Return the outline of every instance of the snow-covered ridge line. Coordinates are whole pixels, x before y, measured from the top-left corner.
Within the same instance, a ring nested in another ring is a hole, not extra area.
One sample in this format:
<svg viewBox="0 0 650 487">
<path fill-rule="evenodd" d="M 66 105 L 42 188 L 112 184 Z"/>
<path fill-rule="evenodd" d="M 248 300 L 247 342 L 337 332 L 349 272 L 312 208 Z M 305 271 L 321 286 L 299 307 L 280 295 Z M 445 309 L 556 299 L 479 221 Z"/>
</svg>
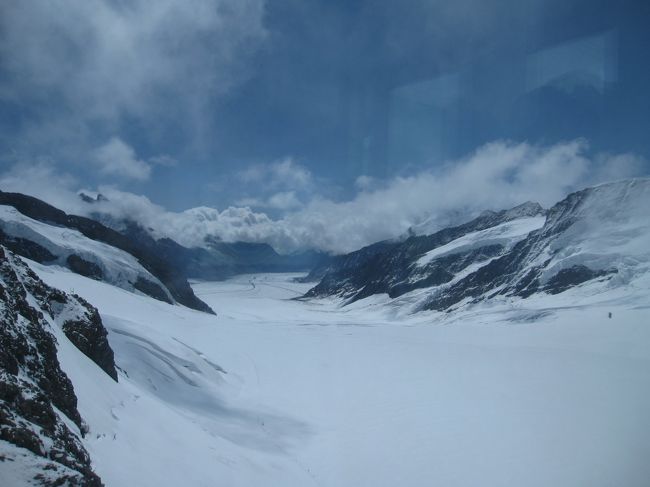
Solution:
<svg viewBox="0 0 650 487">
<path fill-rule="evenodd" d="M 76 230 L 52 225 L 35 220 L 24 215 L 11 206 L 0 205 L 0 228 L 5 234 L 15 238 L 28 240 L 37 244 L 51 253 L 53 258 L 47 263 L 68 266 L 77 262 L 87 262 L 87 269 L 95 275 L 87 276 L 103 280 L 118 287 L 134 292 L 140 292 L 135 285 L 142 287 L 142 282 L 148 282 L 160 288 L 160 291 L 168 302 L 174 302 L 173 298 L 162 282 L 145 269 L 131 254 L 106 244 L 88 238 Z"/>
<path fill-rule="evenodd" d="M 511 209 L 497 212 L 486 211 L 476 218 L 464 224 L 440 230 L 433 234 L 422 236 L 411 236 L 405 240 L 381 242 L 336 259 L 333 265 L 321 271 L 322 277 L 321 282 L 307 293 L 306 297 L 337 295 L 345 298 L 347 304 L 374 294 L 387 293 L 392 299 L 417 289 L 451 285 L 470 269 L 475 269 L 510 250 L 515 243 L 524 238 L 531 231 L 540 227 L 544 222 L 545 210 L 538 204 L 528 202 Z M 318 269 L 311 273 L 318 276 Z"/>
<path fill-rule="evenodd" d="M 601 185 L 573 193 L 549 209 L 545 225 L 515 245 L 510 252 L 463 279 L 451 288 L 433 292 L 423 308 L 442 310 L 460 303 L 486 299 L 498 294 L 526 297 L 538 292 L 559 293 L 593 279 L 604 279 L 613 287 L 626 285 L 638 277 L 650 272 L 650 220 L 647 215 L 647 209 L 650 205 L 650 178 L 635 178 Z"/>
<path fill-rule="evenodd" d="M 169 295 L 177 302 L 191 308 L 214 314 L 213 310 L 195 296 L 182 269 L 172 264 L 166 256 L 167 248 L 150 238 L 146 242 L 136 241 L 121 233 L 110 228 L 95 220 L 75 215 L 70 215 L 34 197 L 18 193 L 9 193 L 0 191 L 0 204 L 13 207 L 24 216 L 45 224 L 78 232 L 89 239 L 123 251 L 133 256 L 141 266 L 162 283 L 163 287 L 148 279 L 139 279 L 132 283 L 133 287 L 155 298 L 170 302 Z M 42 262 L 56 260 L 55 256 L 44 247 L 28 239 L 8 236 L 0 230 L 0 241 L 13 250 L 29 258 Z M 65 259 L 67 266 L 72 270 L 91 277 L 97 278 L 103 274 L 99 266 L 74 254 Z"/>
<path fill-rule="evenodd" d="M 649 269 L 650 255 L 650 219 L 646 216 L 650 204 L 650 178 L 638 178 L 600 185 L 570 194 L 547 212 L 528 203 L 496 215 L 490 211 L 462 226 L 442 230 L 433 235 L 409 238 L 399 243 L 384 242 L 338 258 L 338 264 L 326 269 L 318 285 L 307 292 L 306 297 L 341 296 L 347 304 L 377 294 L 387 293 L 390 298 L 396 298 L 417 289 L 428 289 L 428 295 L 418 292 L 421 303 L 416 309 L 444 310 L 500 295 L 526 297 L 537 292 L 559 293 L 593 279 L 607 279 L 611 286 L 623 285 Z"/>
<path fill-rule="evenodd" d="M 426 253 L 416 261 L 415 265 L 421 267 L 426 265 L 436 258 L 453 253 L 458 253 L 488 245 L 501 245 L 509 249 L 516 243 L 526 237 L 529 233 L 542 227 L 546 219 L 543 215 L 534 217 L 525 217 L 506 222 L 487 229 L 467 234 L 446 244 L 436 248 Z"/>
</svg>

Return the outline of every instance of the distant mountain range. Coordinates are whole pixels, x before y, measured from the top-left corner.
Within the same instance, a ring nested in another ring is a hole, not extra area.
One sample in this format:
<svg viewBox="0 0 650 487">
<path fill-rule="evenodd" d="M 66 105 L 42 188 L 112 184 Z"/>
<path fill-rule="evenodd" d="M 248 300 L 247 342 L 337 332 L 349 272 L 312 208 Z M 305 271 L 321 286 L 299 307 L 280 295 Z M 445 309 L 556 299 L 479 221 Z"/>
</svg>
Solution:
<svg viewBox="0 0 650 487">
<path fill-rule="evenodd" d="M 325 259 L 318 255 L 280 256 L 268 245 L 208 241 L 205 248 L 185 248 L 169 238 L 156 239 L 140 225 L 129 221 L 113 222 L 113 229 L 96 220 L 67 214 L 35 198 L 20 194 L 0 192 L 0 405 L 0 462 L 12 462 L 13 474 L 48 485 L 102 486 L 83 442 L 89 430 L 77 407 L 78 398 L 71 380 L 80 369 L 83 376 L 111 382 L 127 373 L 116 365 L 107 330 L 97 309 L 74 292 L 66 293 L 47 285 L 19 256 L 45 264 L 65 266 L 73 272 L 170 303 L 178 303 L 208 313 L 214 312 L 194 294 L 186 277 L 223 278 L 234 273 L 297 269 L 322 259 L 305 279 L 320 281 L 299 300 L 336 296 L 344 305 L 383 294 L 399 306 L 410 306 L 409 311 L 437 310 L 450 313 L 486 300 L 524 299 L 539 292 L 551 296 L 588 283 L 605 292 L 631 283 L 650 272 L 650 179 L 632 179 L 592 187 L 571 194 L 548 210 L 532 202 L 498 212 L 487 211 L 469 222 L 427 235 L 379 242 L 346 255 Z M 193 373 L 201 370 L 194 364 L 158 349 L 153 343 L 124 331 L 114 333 L 149 345 L 148 354 L 159 359 L 191 386 L 197 385 L 175 368 L 170 356 Z M 202 354 L 172 337 L 204 361 Z M 210 370 L 225 371 L 208 361 Z"/>
<path fill-rule="evenodd" d="M 189 247 L 180 244 L 166 233 L 157 232 L 148 227 L 148 222 L 125 218 L 118 218 L 102 210 L 101 203 L 110 202 L 102 193 L 92 196 L 82 192 L 78 195 L 82 201 L 88 204 L 90 217 L 108 227 L 125 235 L 142 246 L 157 252 L 161 252 L 167 262 L 181 270 L 191 278 L 211 280 L 220 280 L 237 274 L 267 272 L 297 272 L 306 271 L 329 260 L 329 256 L 322 252 L 310 250 L 283 255 L 279 254 L 267 243 L 237 242 L 224 242 L 219 235 L 206 234 L 200 245 Z M 219 213 L 214 209 L 201 207 L 183 211 L 184 218 L 198 222 L 208 222 Z"/>
<path fill-rule="evenodd" d="M 187 248 L 168 238 L 156 238 L 143 226 L 132 220 L 116 220 L 105 214 L 95 213 L 92 218 L 70 215 L 36 198 L 21 194 L 0 191 L 0 243 L 18 254 L 41 263 L 62 265 L 79 274 L 104 281 L 131 291 L 137 291 L 170 303 L 176 302 L 200 311 L 213 312 L 208 306 L 195 296 L 188 282 L 187 278 L 218 280 L 242 273 L 269 272 L 291 272 L 308 270 L 314 265 L 329 259 L 326 255 L 316 252 L 307 252 L 291 255 L 279 255 L 270 245 L 244 242 L 223 242 L 215 237 L 207 240 L 205 247 Z M 103 199 L 101 195 L 94 198 L 82 193 L 81 199 L 90 204 Z"/>
<path fill-rule="evenodd" d="M 382 293 L 393 299 L 406 295 L 418 302 L 413 310 L 450 310 L 457 306 L 496 296 L 527 296 L 536 292 L 557 293 L 590 280 L 623 279 L 643 266 L 649 257 L 650 233 L 644 209 L 650 206 L 650 179 L 639 178 L 596 186 L 571 194 L 548 210 L 536 203 L 528 202 L 508 210 L 485 212 L 465 224 L 443 229 L 429 235 L 413 235 L 394 240 L 379 242 L 345 255 L 331 257 L 315 252 L 281 256 L 267 244 L 220 241 L 217 236 L 207 238 L 203 247 L 187 248 L 168 238 L 156 238 L 142 224 L 129 220 L 116 220 L 105 214 L 92 214 L 96 220 L 67 214 L 38 199 L 21 194 L 0 192 L 0 243 L 18 254 L 40 262 L 63 265 L 75 272 L 172 303 L 176 302 L 201 311 L 214 312 L 196 297 L 188 283 L 187 278 L 218 280 L 242 273 L 312 271 L 303 280 L 318 282 L 303 298 L 338 296 L 348 303 Z M 81 198 L 90 204 L 100 200 L 81 194 Z"/>
<path fill-rule="evenodd" d="M 374 295 L 386 293 L 391 299 L 410 294 L 415 303 L 414 310 L 445 310 L 498 296 L 514 296 L 525 297 L 538 292 L 554 294 L 592 280 L 608 281 L 611 285 L 628 280 L 638 272 L 647 272 L 650 262 L 650 179 L 639 178 L 600 185 L 573 193 L 545 212 L 538 204 L 528 203 L 499 213 L 487 212 L 466 224 L 445 229 L 428 236 L 413 236 L 401 242 L 380 242 L 334 259 L 328 264 L 315 268 L 307 279 L 320 280 L 318 284 L 305 294 L 305 298 L 337 296 L 349 303 Z"/>
</svg>

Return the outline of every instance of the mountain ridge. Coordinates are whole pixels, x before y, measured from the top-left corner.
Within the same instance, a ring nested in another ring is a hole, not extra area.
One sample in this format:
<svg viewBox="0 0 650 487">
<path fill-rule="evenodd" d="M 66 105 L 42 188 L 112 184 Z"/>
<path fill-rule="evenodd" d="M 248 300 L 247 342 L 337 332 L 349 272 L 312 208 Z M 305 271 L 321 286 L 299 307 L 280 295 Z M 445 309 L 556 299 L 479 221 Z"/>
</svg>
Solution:
<svg viewBox="0 0 650 487">
<path fill-rule="evenodd" d="M 636 178 L 590 187 L 570 194 L 547 211 L 532 202 L 496 213 L 484 213 L 466 224 L 441 230 L 429 236 L 412 236 L 402 242 L 381 242 L 337 258 L 329 268 L 314 270 L 311 275 L 321 280 L 303 296 L 304 299 L 338 295 L 347 304 L 377 294 L 386 293 L 392 299 L 418 289 L 429 289 L 429 295 L 416 309 L 446 311 L 458 305 L 499 295 L 526 297 L 537 292 L 558 293 L 592 279 L 609 279 L 618 274 L 622 279 L 633 270 L 634 265 L 624 263 L 636 259 L 642 261 L 648 257 L 643 248 L 644 241 L 650 249 L 650 232 L 642 209 L 650 206 L 650 178 Z M 612 242 L 609 246 L 598 242 Z"/>
<path fill-rule="evenodd" d="M 11 206 L 24 215 L 40 222 L 73 229 L 92 240 L 98 241 L 124 251 L 134 256 L 144 268 L 162 282 L 173 298 L 180 303 L 197 310 L 211 313 L 215 313 L 212 309 L 195 296 L 186 278 L 161 258 L 156 253 L 143 248 L 126 236 L 90 218 L 68 214 L 43 201 L 31 196 L 0 191 L 0 205 Z M 33 245 L 25 245 L 27 238 L 12 242 L 7 240 L 6 228 L 0 238 L 21 253 L 26 249 L 25 256 L 31 258 L 36 254 L 48 258 L 41 246 Z M 97 272 L 93 267 L 78 260 L 77 265 L 81 265 L 89 273 Z M 152 292 L 151 287 L 140 282 L 140 290 Z M 154 297 L 162 298 L 160 291 L 153 291 Z"/>
<path fill-rule="evenodd" d="M 425 276 L 412 268 L 416 261 L 426 253 L 456 240 L 468 234 L 492 228 L 518 219 L 542 217 L 546 211 L 537 203 L 525 203 L 511 209 L 494 212 L 485 212 L 469 222 L 453 227 L 445 228 L 433 234 L 424 236 L 411 236 L 403 241 L 385 241 L 376 243 L 346 255 L 335 258 L 333 264 L 326 268 L 314 269 L 307 278 L 320 278 L 320 282 L 305 295 L 306 298 L 335 294 L 345 298 L 348 303 L 379 293 L 385 292 L 391 297 L 396 297 L 413 290 L 450 281 L 455 276 L 446 269 L 451 266 L 460 271 L 475 261 L 494 257 L 504 251 L 503 242 L 483 246 L 480 250 L 470 249 L 463 254 L 452 254 L 456 257 L 427 264 L 436 267 Z"/>
</svg>

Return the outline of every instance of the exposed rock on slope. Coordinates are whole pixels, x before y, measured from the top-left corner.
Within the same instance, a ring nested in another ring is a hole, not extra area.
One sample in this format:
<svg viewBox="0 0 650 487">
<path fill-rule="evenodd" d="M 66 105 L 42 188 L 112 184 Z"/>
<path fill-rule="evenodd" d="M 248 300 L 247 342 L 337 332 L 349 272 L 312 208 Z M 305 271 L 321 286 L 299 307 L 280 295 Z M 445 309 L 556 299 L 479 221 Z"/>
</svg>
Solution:
<svg viewBox="0 0 650 487">
<path fill-rule="evenodd" d="M 383 242 L 337 258 L 335 265 L 325 270 L 321 282 L 307 293 L 307 297 L 334 295 L 344 297 L 350 302 L 380 293 L 387 293 L 392 299 L 421 287 L 427 290 L 426 298 L 418 297 L 420 309 L 448 310 L 455 306 L 499 295 L 526 297 L 536 292 L 559 293 L 593 279 L 610 279 L 612 283 L 627 282 L 637 274 L 648 271 L 650 266 L 650 219 L 647 214 L 650 203 L 650 179 L 632 179 L 593 187 L 571 194 L 548 211 L 546 219 L 538 205 L 526 204 L 505 212 L 484 214 L 467 224 L 443 230 L 425 237 L 412 237 L 402 242 Z"/>
<path fill-rule="evenodd" d="M 151 296 L 169 303 L 174 302 L 170 292 L 166 289 L 162 282 L 141 265 L 135 257 L 128 253 L 102 242 L 95 241 L 72 229 L 39 221 L 24 215 L 12 206 L 0 205 L 0 243 L 3 243 L 14 252 L 42 263 L 50 265 L 55 264 L 68 267 L 72 271 L 89 278 L 106 282 L 130 291 L 137 289 Z"/>
<path fill-rule="evenodd" d="M 96 309 L 77 296 L 67 294 L 47 286 L 18 258 L 0 245 L 0 376 L 0 471 L 13 478 L 19 475 L 35 484 L 58 485 L 100 486 L 102 482 L 92 469 L 90 459 L 79 438 L 83 434 L 85 428 L 77 408 L 77 401 L 72 384 L 60 365 L 57 355 L 57 342 L 50 326 L 60 326 L 68 339 L 113 378 L 117 379 L 112 351 L 106 339 L 107 334 Z"/>
<path fill-rule="evenodd" d="M 427 236 L 413 236 L 401 242 L 388 241 L 380 242 L 343 256 L 336 257 L 332 265 L 312 271 L 311 277 L 321 277 L 321 282 L 307 293 L 306 297 L 337 295 L 345 298 L 351 302 L 379 293 L 387 293 L 392 299 L 410 291 L 449 283 L 479 263 L 484 263 L 507 252 L 517 241 L 525 237 L 529 231 L 540 227 L 544 220 L 544 210 L 537 203 L 526 203 L 512 209 L 498 212 L 485 212 L 477 218 L 460 226 L 448 228 Z"/>
<path fill-rule="evenodd" d="M 153 244 L 153 248 L 145 248 L 136 241 L 91 219 L 68 214 L 36 198 L 16 193 L 8 193 L 0 191 L 0 205 L 10 206 L 26 217 L 53 227 L 66 228 L 75 231 L 93 241 L 102 243 L 131 255 L 146 272 L 134 274 L 128 281 L 132 289 L 139 277 L 148 281 L 145 286 L 140 282 L 139 290 L 156 290 L 149 295 L 170 302 L 174 300 L 191 308 L 210 313 L 214 313 L 205 303 L 195 296 L 184 274 L 165 260 L 163 249 Z M 81 274 L 120 285 L 119 272 L 111 277 L 106 275 L 106 269 L 90 254 L 82 255 L 67 251 L 57 254 L 58 246 L 48 248 L 48 239 L 41 240 L 31 232 L 24 233 L 22 227 L 5 225 L 0 236 L 0 242 L 24 256 L 46 263 L 58 259 L 63 259 L 62 264 Z M 155 278 L 146 278 L 146 274 L 149 274 Z"/>
<path fill-rule="evenodd" d="M 465 277 L 449 288 L 435 290 L 424 306 L 428 309 L 444 310 L 465 300 L 485 299 L 497 295 L 512 295 L 526 297 L 537 292 L 558 293 L 587 281 L 597 278 L 612 278 L 616 276 L 617 282 L 628 282 L 636 273 L 647 272 L 650 265 L 650 219 L 647 212 L 650 207 L 650 179 L 635 179 L 596 186 L 573 193 L 550 209 L 544 226 L 514 246 L 511 251 Z"/>
</svg>

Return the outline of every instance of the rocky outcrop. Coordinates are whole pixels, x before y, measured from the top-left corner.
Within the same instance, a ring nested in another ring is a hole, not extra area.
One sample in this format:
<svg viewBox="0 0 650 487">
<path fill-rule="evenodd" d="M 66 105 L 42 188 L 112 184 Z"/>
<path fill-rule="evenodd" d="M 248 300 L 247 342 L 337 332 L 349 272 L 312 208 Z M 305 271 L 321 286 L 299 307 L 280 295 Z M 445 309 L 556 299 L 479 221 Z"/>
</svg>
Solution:
<svg viewBox="0 0 650 487">
<path fill-rule="evenodd" d="M 40 263 L 48 263 L 56 260 L 57 256 L 50 252 L 49 250 L 37 243 L 24 238 L 12 236 L 7 234 L 0 228 L 0 245 L 4 246 L 13 252 Z"/>
<path fill-rule="evenodd" d="M 101 269 L 98 265 L 83 258 L 75 254 L 71 254 L 66 259 L 66 263 L 68 264 L 68 268 L 74 272 L 83 276 L 98 280 L 102 280 L 103 276 L 103 273 Z"/>
<path fill-rule="evenodd" d="M 4 248 L 0 247 L 0 371 L 0 448 L 3 462 L 15 462 L 32 475 L 31 481 L 37 485 L 63 485 L 96 486 L 102 485 L 100 479 L 92 470 L 90 458 L 80 439 L 86 430 L 77 408 L 77 401 L 71 381 L 61 368 L 57 355 L 57 342 L 51 330 L 52 324 L 59 322 L 67 336 L 112 377 L 117 378 L 110 348 L 106 339 L 106 332 L 95 309 L 79 298 L 48 287 L 17 258 Z"/>
<path fill-rule="evenodd" d="M 97 309 L 85 300 L 76 294 L 69 294 L 44 284 L 37 275 L 17 258 L 9 256 L 14 267 L 19 269 L 20 282 L 25 291 L 35 300 L 41 311 L 45 313 L 60 327 L 71 342 L 111 377 L 117 381 L 117 374 L 114 362 L 114 355 L 107 338 L 107 333 Z"/>
<path fill-rule="evenodd" d="M 166 302 L 171 303 L 164 290 L 156 283 L 138 276 L 136 281 L 133 283 L 133 287 L 143 293 L 158 300 Z"/>
</svg>

